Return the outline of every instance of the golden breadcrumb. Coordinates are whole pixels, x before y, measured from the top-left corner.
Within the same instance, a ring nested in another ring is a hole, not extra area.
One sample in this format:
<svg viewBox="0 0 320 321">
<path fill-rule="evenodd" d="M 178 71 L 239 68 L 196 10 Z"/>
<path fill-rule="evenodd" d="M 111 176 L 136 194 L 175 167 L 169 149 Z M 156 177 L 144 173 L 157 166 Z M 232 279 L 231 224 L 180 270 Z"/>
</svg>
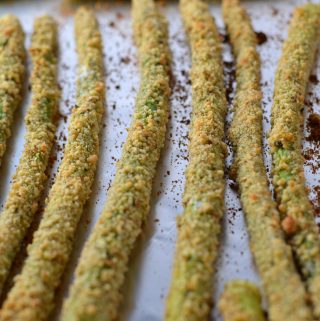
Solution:
<svg viewBox="0 0 320 321">
<path fill-rule="evenodd" d="M 262 94 L 260 84 L 260 58 L 256 50 L 257 42 L 256 35 L 251 25 L 250 19 L 246 12 L 240 5 L 238 0 L 223 0 L 223 14 L 236 60 L 236 73 L 237 87 L 234 102 L 234 117 L 230 131 L 230 138 L 235 148 L 235 165 L 242 203 L 249 232 L 250 243 L 255 262 L 261 277 L 267 300 L 270 320 L 275 321 L 289 320 L 296 321 L 311 320 L 311 312 L 306 301 L 306 292 L 294 265 L 290 247 L 286 244 L 281 230 L 279 213 L 270 193 L 263 159 L 262 130 L 262 113 L 261 106 Z"/>
<path fill-rule="evenodd" d="M 10 191 L 3 210 L 0 216 L 0 293 L 2 289 L 12 263 L 28 230 L 37 210 L 41 194 L 44 188 L 46 177 L 45 173 L 54 139 L 55 127 L 53 123 L 58 106 L 59 92 L 56 79 L 57 77 L 57 26 L 54 20 L 48 16 L 44 16 L 36 19 L 33 32 L 30 50 L 33 65 L 33 69 L 31 78 L 32 92 L 32 101 L 26 117 L 26 122 L 27 132 L 25 140 L 24 150 L 14 177 Z"/>
<path fill-rule="evenodd" d="M 156 173 L 156 166 L 160 156 L 160 152 L 164 144 L 168 112 L 170 69 L 170 56 L 167 39 L 167 24 L 164 18 L 158 11 L 153 0 L 133 0 L 133 15 L 135 38 L 137 43 L 141 74 L 141 82 L 132 123 L 124 146 L 121 159 L 118 164 L 116 175 L 108 195 L 108 199 L 97 223 L 85 246 L 76 271 L 75 281 L 71 288 L 70 295 L 64 305 L 62 317 L 62 321 L 101 321 L 114 320 L 118 315 L 121 293 L 129 263 L 129 258 L 149 211 L 153 179 Z"/>
<path fill-rule="evenodd" d="M 75 19 L 75 29 L 79 62 L 79 73 L 76 104 L 73 109 L 69 129 L 69 135 L 64 157 L 55 182 L 49 194 L 45 210 L 39 228 L 35 233 L 32 244 L 28 248 L 28 256 L 21 272 L 15 279 L 14 285 L 3 305 L 0 315 L 2 321 L 14 320 L 25 321 L 41 321 L 46 320 L 54 305 L 54 299 L 55 291 L 60 283 L 63 272 L 70 255 L 77 226 L 83 210 L 84 205 L 90 194 L 97 162 L 99 149 L 99 135 L 104 108 L 105 92 L 102 45 L 98 22 L 92 12 L 83 8 L 78 10 Z"/>
<path fill-rule="evenodd" d="M 167 300 L 165 316 L 165 321 L 205 320 L 209 318 L 212 302 L 213 290 L 214 264 L 217 260 L 221 227 L 221 221 L 224 211 L 224 191 L 225 187 L 224 170 L 224 165 L 226 153 L 226 146 L 224 142 L 224 124 L 226 112 L 226 95 L 224 85 L 220 38 L 213 18 L 210 13 L 209 7 L 205 0 L 180 0 L 180 8 L 186 31 L 189 39 L 192 55 L 192 68 L 191 72 L 192 88 L 192 102 L 193 112 L 191 122 L 189 152 L 189 162 L 186 172 L 186 182 L 183 201 L 184 212 L 178 219 L 178 236 L 171 284 Z"/>
<path fill-rule="evenodd" d="M 26 56 L 24 45 L 25 36 L 19 21 L 15 16 L 7 15 L 0 18 L 0 165 L 6 149 L 6 144 L 7 140 L 11 134 L 11 129 L 14 116 L 14 112 L 22 99 L 22 92 L 25 69 L 24 65 Z"/>
<path fill-rule="evenodd" d="M 253 284 L 247 281 L 237 280 L 228 282 L 225 286 L 224 291 L 219 301 L 219 309 L 223 317 L 223 321 L 266 321 L 264 314 L 261 307 L 261 296 L 258 288 Z"/>
<path fill-rule="evenodd" d="M 282 227 L 291 246 L 298 266 L 307 285 L 316 318 L 320 318 L 320 240 L 319 231 L 314 219 L 314 210 L 309 200 L 306 188 L 303 166 L 304 160 L 301 150 L 301 126 L 303 122 L 303 112 L 305 95 L 309 77 L 315 57 L 316 50 L 320 35 L 320 5 L 309 4 L 295 9 L 289 29 L 288 37 L 284 44 L 282 55 L 279 61 L 275 79 L 274 100 L 272 111 L 272 126 L 269 140 L 273 162 L 273 182 L 278 206 L 282 220 Z"/>
</svg>

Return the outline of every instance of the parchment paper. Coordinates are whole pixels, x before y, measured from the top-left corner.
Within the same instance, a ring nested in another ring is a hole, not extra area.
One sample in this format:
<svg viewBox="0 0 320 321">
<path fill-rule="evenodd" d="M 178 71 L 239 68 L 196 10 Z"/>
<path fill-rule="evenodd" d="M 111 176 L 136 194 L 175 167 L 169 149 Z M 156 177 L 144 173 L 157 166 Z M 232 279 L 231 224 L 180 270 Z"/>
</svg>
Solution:
<svg viewBox="0 0 320 321">
<path fill-rule="evenodd" d="M 189 78 L 190 60 L 189 51 L 178 10 L 177 3 L 171 2 L 162 8 L 170 23 L 170 43 L 173 56 L 173 73 L 175 80 L 171 103 L 171 114 L 169 122 L 166 143 L 159 165 L 153 191 L 152 209 L 143 233 L 139 240 L 130 265 L 130 270 L 124 289 L 124 302 L 121 308 L 121 320 L 134 321 L 157 321 L 162 320 L 166 295 L 170 281 L 176 234 L 176 216 L 183 211 L 181 203 L 184 184 L 184 173 L 187 163 L 187 137 L 191 108 L 191 90 Z M 50 320 L 58 320 L 62 301 L 68 290 L 80 252 L 86 239 L 93 227 L 107 197 L 107 192 L 115 173 L 115 165 L 121 154 L 121 147 L 126 137 L 134 106 L 135 98 L 139 85 L 139 74 L 131 27 L 130 4 L 125 2 L 118 2 L 97 8 L 104 43 L 107 91 L 106 107 L 101 138 L 100 160 L 91 199 L 86 206 L 77 233 L 75 245 L 60 288 L 57 292 L 57 307 L 52 314 Z M 61 159 L 66 138 L 70 111 L 75 101 L 75 85 L 77 60 L 73 35 L 73 20 L 71 11 L 61 7 L 59 1 L 28 1 L 2 2 L 0 6 L 0 15 L 11 12 L 20 18 L 27 35 L 26 46 L 30 45 L 30 37 L 34 17 L 46 13 L 52 14 L 58 20 L 60 28 L 60 51 L 59 80 L 62 92 L 57 134 L 57 143 L 53 152 L 50 176 L 46 190 L 51 186 Z M 230 148 L 226 169 L 226 212 L 223 224 L 224 231 L 221 242 L 220 257 L 217 267 L 214 298 L 218 298 L 226 281 L 235 278 L 249 279 L 259 285 L 259 278 L 253 263 L 248 244 L 248 237 L 239 200 L 234 183 L 228 176 L 228 167 L 232 161 L 232 152 Z M 274 73 L 281 50 L 282 42 L 286 38 L 289 19 L 294 6 L 305 2 L 296 0 L 284 1 L 243 1 L 250 14 L 256 31 L 265 33 L 267 40 L 259 46 L 263 66 L 262 71 L 264 123 L 265 134 L 269 129 L 269 122 L 272 99 Z M 0 173 L 0 203 L 2 207 L 6 198 L 12 177 L 23 149 L 25 129 L 23 119 L 26 113 L 31 94 L 26 83 L 24 104 L 17 110 L 12 137 Z M 319 147 L 316 142 L 305 141 L 304 152 L 308 155 L 305 168 L 311 198 L 316 207 L 320 207 L 316 191 L 319 184 Z M 313 73 L 315 75 L 308 91 L 306 118 L 312 113 L 319 112 L 320 85 L 316 81 L 320 76 L 320 67 L 315 67 Z M 215 4 L 211 8 L 223 37 L 224 31 L 219 5 Z M 224 43 L 224 59 L 230 75 L 232 57 L 229 45 Z M 19 271 L 24 253 L 22 250 L 21 259 L 17 260 L 13 275 Z M 270 172 L 270 158 L 265 144 L 265 157 L 269 174 Z M 221 321 L 218 312 L 214 309 L 212 315 L 215 320 Z M 226 128 L 232 116 L 231 105 Z M 42 217 L 40 210 L 36 222 Z M 229 89 L 235 86 L 229 81 Z M 32 238 L 28 237 L 26 244 Z M 309 135 L 307 129 L 304 134 Z"/>
</svg>

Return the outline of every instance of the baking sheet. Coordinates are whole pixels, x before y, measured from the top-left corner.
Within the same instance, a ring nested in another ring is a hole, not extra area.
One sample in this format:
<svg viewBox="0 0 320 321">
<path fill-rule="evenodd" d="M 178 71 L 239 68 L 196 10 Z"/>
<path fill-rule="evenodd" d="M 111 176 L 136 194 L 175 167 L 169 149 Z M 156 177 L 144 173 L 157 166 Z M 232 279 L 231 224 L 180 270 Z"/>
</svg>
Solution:
<svg viewBox="0 0 320 321">
<path fill-rule="evenodd" d="M 175 80 L 171 102 L 171 109 L 166 142 L 158 168 L 157 176 L 154 184 L 151 213 L 133 255 L 127 280 L 124 289 L 124 300 L 121 310 L 121 320 L 132 321 L 157 321 L 162 319 L 166 294 L 169 287 L 176 234 L 176 216 L 182 212 L 181 204 L 184 182 L 184 173 L 187 163 L 187 136 L 191 110 L 191 90 L 189 76 L 190 63 L 189 52 L 178 10 L 177 3 L 171 2 L 162 8 L 169 21 L 170 43 L 173 56 L 173 73 Z M 61 287 L 57 290 L 57 306 L 49 320 L 59 320 L 59 313 L 63 297 L 67 294 L 68 286 L 72 280 L 75 266 L 84 243 L 99 215 L 107 196 L 107 192 L 115 173 L 115 165 L 121 154 L 121 147 L 126 137 L 133 111 L 136 93 L 139 86 L 139 76 L 135 49 L 132 38 L 130 10 L 130 4 L 122 1 L 100 7 L 98 13 L 105 50 L 105 57 L 107 93 L 106 106 L 101 137 L 100 159 L 91 199 L 86 206 L 77 233 L 75 247 L 65 273 Z M 29 46 L 34 17 L 48 12 L 58 19 L 60 30 L 60 48 L 59 81 L 62 91 L 56 144 L 52 156 L 50 175 L 46 190 L 52 185 L 63 154 L 70 112 L 75 101 L 75 85 L 77 60 L 73 35 L 73 20 L 69 10 L 61 9 L 59 1 L 28 1 L 5 2 L 0 4 L 0 15 L 11 12 L 20 18 L 26 33 L 26 46 Z M 289 0 L 285 1 L 242 1 L 252 17 L 254 28 L 268 37 L 258 48 L 262 58 L 262 80 L 264 96 L 263 102 L 265 134 L 269 129 L 270 108 L 272 102 L 273 80 L 277 61 L 281 53 L 282 42 L 286 37 L 290 15 L 294 7 L 306 1 Z M 226 169 L 227 188 L 226 193 L 226 213 L 223 225 L 224 229 L 213 296 L 217 299 L 220 295 L 226 281 L 235 278 L 249 279 L 259 285 L 259 279 L 248 246 L 248 236 L 234 182 L 229 177 Z M 30 93 L 26 83 L 24 104 L 17 110 L 13 131 L 0 173 L 0 204 L 2 208 L 7 195 L 11 179 L 23 149 L 23 139 L 25 129 L 23 120 L 30 100 Z M 318 190 L 320 174 L 317 164 L 319 160 L 319 143 L 310 140 L 304 142 L 304 152 L 307 158 L 305 168 L 311 198 L 316 207 L 320 209 Z M 306 119 L 314 112 L 319 113 L 320 86 L 317 80 L 320 76 L 320 65 L 314 68 L 306 102 Z M 229 74 L 225 79 L 229 88 L 235 88 L 232 79 L 232 58 L 229 45 L 223 43 L 225 67 Z M 210 7 L 223 36 L 224 32 L 219 4 Z M 11 277 L 19 271 L 25 251 L 23 249 Z M 265 142 L 265 159 L 270 173 L 270 160 Z M 229 147 L 227 167 L 232 163 L 232 151 Z M 212 315 L 217 321 L 222 320 L 215 308 Z M 226 128 L 232 116 L 231 105 Z M 34 228 L 42 215 L 40 210 Z M 307 127 L 304 134 L 309 135 Z M 27 72 L 30 73 L 30 61 Z"/>
</svg>

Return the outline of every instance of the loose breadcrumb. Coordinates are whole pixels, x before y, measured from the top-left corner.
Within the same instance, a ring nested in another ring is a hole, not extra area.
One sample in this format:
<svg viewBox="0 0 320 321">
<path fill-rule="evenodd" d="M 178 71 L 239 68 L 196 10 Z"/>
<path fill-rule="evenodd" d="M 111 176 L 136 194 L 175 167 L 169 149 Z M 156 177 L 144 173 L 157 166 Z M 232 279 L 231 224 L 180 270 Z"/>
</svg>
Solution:
<svg viewBox="0 0 320 321">
<path fill-rule="evenodd" d="M 19 21 L 17 18 L 11 15 L 7 15 L 0 18 L 0 165 L 6 149 L 6 144 L 7 140 L 11 134 L 11 129 L 16 108 L 18 107 L 22 99 L 22 92 L 25 69 L 24 65 L 26 56 L 25 52 L 24 43 L 25 36 Z"/>
<path fill-rule="evenodd" d="M 27 129 L 25 141 L 24 150 L 14 177 L 10 191 L 3 210 L 0 216 L 0 292 L 1 292 L 12 263 L 29 228 L 37 209 L 46 178 L 45 172 L 53 143 L 54 137 L 55 127 L 53 123 L 58 106 L 59 94 L 56 78 L 57 78 L 57 26 L 55 22 L 51 17 L 45 16 L 36 19 L 33 32 L 30 50 L 33 65 L 33 69 L 31 78 L 32 92 L 32 101 L 25 120 Z"/>
<path fill-rule="evenodd" d="M 269 140 L 273 162 L 273 182 L 277 201 L 282 220 L 282 227 L 292 248 L 297 264 L 307 285 L 316 318 L 320 318 L 320 242 L 319 231 L 314 219 L 314 210 L 309 200 L 305 184 L 303 165 L 304 160 L 301 151 L 301 127 L 303 120 L 304 101 L 309 77 L 314 60 L 316 50 L 320 35 L 320 5 L 308 4 L 295 10 L 290 25 L 288 37 L 284 44 L 283 51 L 278 66 L 275 80 L 274 101 L 272 111 L 272 127 Z"/>
<path fill-rule="evenodd" d="M 123 150 L 121 159 L 118 164 L 116 175 L 109 192 L 108 199 L 97 223 L 85 246 L 76 271 L 75 281 L 71 288 L 70 295 L 64 305 L 62 317 L 62 321 L 104 321 L 116 319 L 121 298 L 121 290 L 124 283 L 131 253 L 137 238 L 141 233 L 143 224 L 149 212 L 153 178 L 156 172 L 156 167 L 165 138 L 166 126 L 168 118 L 168 103 L 170 92 L 169 84 L 170 76 L 170 56 L 168 44 L 167 25 L 165 18 L 158 11 L 153 0 L 133 0 L 133 15 L 135 38 L 137 43 L 141 74 L 141 83 L 133 119 Z"/>
<path fill-rule="evenodd" d="M 96 167 L 99 148 L 99 136 L 102 115 L 104 110 L 105 90 L 102 45 L 98 22 L 92 12 L 82 8 L 77 13 L 75 17 L 75 29 L 79 62 L 79 73 L 76 105 L 73 109 L 69 130 L 68 142 L 65 149 L 65 154 L 55 182 L 49 194 L 46 207 L 39 228 L 35 233 L 32 244 L 28 248 L 28 256 L 23 267 L 21 274 L 16 277 L 13 288 L 9 293 L 0 314 L 0 320 L 5 321 L 11 320 L 28 321 L 41 321 L 47 318 L 54 305 L 54 296 L 71 251 L 76 230 L 84 205 L 90 194 L 92 184 Z"/>
<path fill-rule="evenodd" d="M 214 267 L 217 258 L 221 228 L 221 221 L 224 211 L 224 191 L 225 187 L 224 172 L 224 164 L 226 153 L 226 146 L 224 142 L 224 125 L 227 103 L 224 82 L 221 52 L 221 41 L 213 18 L 210 13 L 209 7 L 206 1 L 196 0 L 180 0 L 180 7 L 182 16 L 191 47 L 192 57 L 191 77 L 192 81 L 192 99 L 193 111 L 189 136 L 190 140 L 189 149 L 189 164 L 186 171 L 186 182 L 183 201 L 184 213 L 178 219 L 178 237 L 174 262 L 172 279 L 167 302 L 165 316 L 165 321 L 208 320 L 212 304 Z"/>
<path fill-rule="evenodd" d="M 294 321 L 312 320 L 311 312 L 306 302 L 306 295 L 304 287 L 294 265 L 290 247 L 286 245 L 280 224 L 280 217 L 270 192 L 263 159 L 262 130 L 262 113 L 261 106 L 262 94 L 260 84 L 260 71 L 261 67 L 259 55 L 256 50 L 257 40 L 248 15 L 240 5 L 238 0 L 223 0 L 223 14 L 237 64 L 236 73 L 237 87 L 234 102 L 234 117 L 230 131 L 230 138 L 235 148 L 235 165 L 242 203 L 249 232 L 251 247 L 256 264 L 262 280 L 267 300 L 270 320 L 275 321 L 289 320 Z"/>
<path fill-rule="evenodd" d="M 219 301 L 219 309 L 223 317 L 224 321 L 266 321 L 264 314 L 261 307 L 261 296 L 258 288 L 253 284 L 247 281 L 236 280 L 229 282 L 225 286 L 224 291 Z"/>
</svg>

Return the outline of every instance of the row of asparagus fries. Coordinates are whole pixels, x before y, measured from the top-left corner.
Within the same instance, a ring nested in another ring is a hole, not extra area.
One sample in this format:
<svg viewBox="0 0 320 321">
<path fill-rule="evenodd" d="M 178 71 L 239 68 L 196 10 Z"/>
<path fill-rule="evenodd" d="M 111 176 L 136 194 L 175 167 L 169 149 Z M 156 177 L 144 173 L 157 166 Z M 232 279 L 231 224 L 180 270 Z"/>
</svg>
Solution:
<svg viewBox="0 0 320 321">
<path fill-rule="evenodd" d="M 223 15 L 236 62 L 236 92 L 234 100 L 234 115 L 229 134 L 235 153 L 234 165 L 249 234 L 252 253 L 261 278 L 268 309 L 268 319 L 272 321 L 320 321 L 320 239 L 305 184 L 301 146 L 301 129 L 304 98 L 320 35 L 320 6 L 312 4 L 297 8 L 294 12 L 276 74 L 271 130 L 269 140 L 273 163 L 273 182 L 276 198 L 275 202 L 270 191 L 263 158 L 260 72 L 261 66 L 256 37 L 248 15 L 237 0 L 222 0 Z M 158 10 L 153 0 L 133 0 L 133 22 L 140 67 L 141 81 L 133 118 L 106 204 L 81 254 L 73 283 L 63 306 L 61 321 L 111 321 L 117 318 L 131 253 L 149 212 L 152 186 L 161 150 L 164 144 L 169 109 L 171 62 L 166 20 Z M 207 320 L 211 312 L 215 263 L 217 259 L 224 207 L 226 145 L 224 141 L 224 126 L 227 107 L 221 52 L 221 40 L 207 2 L 202 0 L 180 0 L 180 9 L 192 54 L 192 116 L 190 129 L 189 158 L 183 202 L 185 212 L 177 219 L 178 235 L 171 284 L 168 295 L 164 319 L 168 321 Z M 16 277 L 0 311 L 0 321 L 46 321 L 55 305 L 55 295 L 71 252 L 78 223 L 90 194 L 99 155 L 99 138 L 105 103 L 103 48 L 97 19 L 91 10 L 80 7 L 75 16 L 75 34 L 78 57 L 78 75 L 76 104 L 72 111 L 67 144 L 57 178 L 49 193 L 41 222 L 27 250 L 28 254 L 20 274 Z M 60 96 L 57 80 L 58 53 L 57 24 L 49 15 L 35 19 L 30 51 L 33 66 L 31 78 L 32 100 L 25 119 L 27 131 L 22 155 L 0 218 L 0 293 L 3 289 L 14 260 L 35 216 L 46 180 L 45 173 L 53 144 Z M 24 48 L 24 33 L 17 18 L 8 15 L 0 19 L 0 161 L 4 154 L 15 110 L 21 102 L 26 54 Z M 261 321 L 267 319 L 262 310 L 259 289 L 242 280 L 228 283 L 218 305 L 225 321 Z"/>
</svg>

